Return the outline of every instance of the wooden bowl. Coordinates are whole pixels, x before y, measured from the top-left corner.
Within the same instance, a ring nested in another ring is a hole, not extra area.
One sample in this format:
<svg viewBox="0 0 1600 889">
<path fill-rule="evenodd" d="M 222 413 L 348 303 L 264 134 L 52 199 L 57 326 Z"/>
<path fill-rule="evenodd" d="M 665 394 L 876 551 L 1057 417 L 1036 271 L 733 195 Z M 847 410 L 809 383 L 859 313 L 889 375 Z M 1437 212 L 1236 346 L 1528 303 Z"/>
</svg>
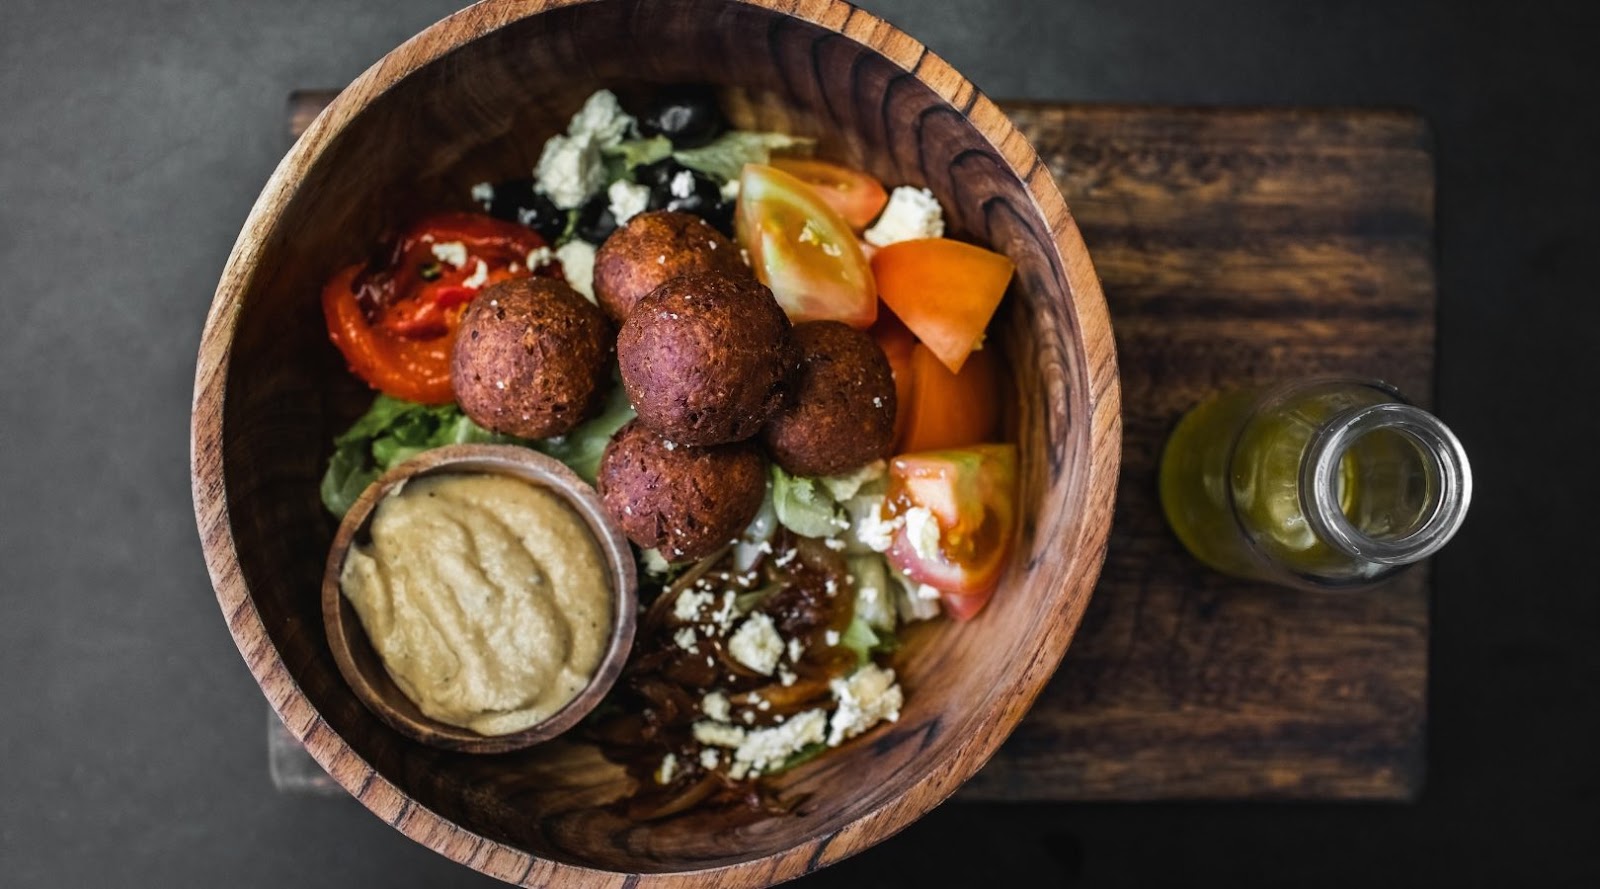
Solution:
<svg viewBox="0 0 1600 889">
<path fill-rule="evenodd" d="M 1108 313 L 1084 244 L 1046 166 L 994 104 L 916 40 L 838 0 L 608 0 L 590 3 L 489 0 L 447 18 L 390 53 L 355 81 L 311 126 L 274 173 L 246 222 L 217 290 L 199 350 L 193 428 L 193 493 L 208 567 L 228 626 L 255 677 L 289 729 L 342 786 L 395 828 L 446 856 L 513 883 L 579 886 L 749 886 L 786 880 L 846 857 L 896 832 L 948 797 L 991 756 L 1053 674 L 1080 620 L 1103 558 L 1120 458 L 1119 392 Z M 417 743 L 372 714 L 344 681 L 323 632 L 316 591 L 334 527 L 318 503 L 317 483 L 334 438 L 371 400 L 328 343 L 318 307 L 319 288 L 333 270 L 364 257 L 382 233 L 425 211 L 465 207 L 472 183 L 528 174 L 543 145 L 592 89 L 609 85 L 626 99 L 653 82 L 708 82 L 721 86 L 736 124 L 817 136 L 822 155 L 868 170 L 886 183 L 926 185 L 946 207 L 949 233 L 990 245 L 1015 261 L 1018 275 L 999 319 L 1016 386 L 1010 398 L 1022 457 L 1022 528 L 1002 586 L 984 612 L 969 624 L 936 621 L 908 632 L 893 663 L 908 694 L 900 719 L 776 779 L 777 792 L 797 804 L 788 815 L 739 819 L 703 813 L 648 823 L 631 823 L 609 805 L 630 787 L 624 772 L 569 736 L 514 753 L 477 757 Z"/>
<path fill-rule="evenodd" d="M 455 445 L 429 450 L 392 468 L 364 491 L 342 520 L 328 555 L 322 582 L 321 607 L 328 642 L 339 670 L 364 705 L 396 731 L 418 741 L 445 749 L 471 753 L 504 753 L 529 747 L 562 734 L 595 708 L 620 675 L 631 648 L 638 610 L 636 562 L 626 539 L 608 517 L 595 490 L 561 462 L 524 447 L 501 445 Z M 425 716 L 390 677 L 348 599 L 340 591 L 340 576 L 351 545 L 364 536 L 380 501 L 411 479 L 446 473 L 496 473 L 515 477 L 552 491 L 571 507 L 587 524 L 608 570 L 614 620 L 603 659 L 587 686 L 570 702 L 544 720 L 522 731 L 489 737 Z"/>
</svg>

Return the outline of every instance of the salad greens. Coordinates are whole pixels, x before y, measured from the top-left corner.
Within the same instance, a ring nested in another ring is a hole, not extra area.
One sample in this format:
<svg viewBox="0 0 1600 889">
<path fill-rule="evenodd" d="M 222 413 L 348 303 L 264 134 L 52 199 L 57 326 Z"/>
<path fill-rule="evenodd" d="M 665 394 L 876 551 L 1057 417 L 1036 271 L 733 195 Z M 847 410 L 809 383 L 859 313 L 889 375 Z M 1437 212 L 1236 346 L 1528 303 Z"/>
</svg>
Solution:
<svg viewBox="0 0 1600 889">
<path fill-rule="evenodd" d="M 518 444 L 531 447 L 559 460 L 593 485 L 602 453 L 612 434 L 635 415 L 620 384 L 614 387 L 602 412 L 564 436 L 530 441 L 494 432 L 477 425 L 454 404 L 432 406 L 412 403 L 380 393 L 366 413 L 334 441 L 335 449 L 320 485 L 321 500 L 331 514 L 342 518 L 362 492 L 387 469 L 426 450 L 451 444 L 472 443 Z"/>
<path fill-rule="evenodd" d="M 848 523 L 840 514 L 837 503 L 824 486 L 815 479 L 791 475 L 774 463 L 771 468 L 771 495 L 778 522 L 800 536 L 819 538 L 831 537 L 848 528 Z"/>
<path fill-rule="evenodd" d="M 750 163 L 765 164 L 769 162 L 773 153 L 779 151 L 795 153 L 808 152 L 815 146 L 815 140 L 774 132 L 755 132 L 734 130 L 725 133 L 708 144 L 696 148 L 674 151 L 673 156 L 680 164 L 726 181 L 738 178 L 745 165 Z"/>
<path fill-rule="evenodd" d="M 608 182 L 630 175 L 635 168 L 671 157 L 683 166 L 711 176 L 722 182 L 738 178 L 747 163 L 767 164 L 775 152 L 810 154 L 816 140 L 771 132 L 728 131 L 708 144 L 695 148 L 674 150 L 669 140 L 662 136 L 624 141 L 604 150 L 608 161 Z"/>
<path fill-rule="evenodd" d="M 431 448 L 458 443 L 517 443 L 521 440 L 484 430 L 452 404 L 433 406 L 418 404 L 380 394 L 368 410 L 348 429 L 334 440 L 335 449 L 320 485 L 321 498 L 325 507 L 336 517 L 342 517 L 366 488 L 384 472 L 399 462 Z"/>
<path fill-rule="evenodd" d="M 627 397 L 625 388 L 617 382 L 611 389 L 601 413 L 581 424 L 566 435 L 526 442 L 532 447 L 564 463 L 586 481 L 593 485 L 596 481 L 600 460 L 612 435 L 636 415 Z"/>
</svg>

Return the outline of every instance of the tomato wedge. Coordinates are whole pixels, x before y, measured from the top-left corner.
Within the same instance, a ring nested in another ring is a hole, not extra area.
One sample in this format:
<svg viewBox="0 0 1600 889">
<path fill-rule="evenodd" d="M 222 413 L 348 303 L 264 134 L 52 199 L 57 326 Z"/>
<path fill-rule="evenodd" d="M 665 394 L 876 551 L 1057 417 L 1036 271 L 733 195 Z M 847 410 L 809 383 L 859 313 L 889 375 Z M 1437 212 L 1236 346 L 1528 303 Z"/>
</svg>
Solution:
<svg viewBox="0 0 1600 889">
<path fill-rule="evenodd" d="M 810 159 L 777 157 L 771 160 L 772 166 L 792 175 L 808 185 L 858 233 L 864 230 L 882 211 L 888 200 L 888 194 L 881 182 L 866 173 L 828 162 Z"/>
<path fill-rule="evenodd" d="M 1017 525 L 1018 450 L 1014 444 L 985 444 L 959 449 L 901 455 L 890 460 L 889 510 L 904 519 L 887 554 L 889 561 L 910 578 L 938 589 L 946 609 L 958 620 L 970 620 L 989 601 L 1003 574 Z"/>
<path fill-rule="evenodd" d="M 901 242 L 885 246 L 875 253 L 870 264 L 882 302 L 889 307 L 952 373 L 960 373 L 963 363 L 980 343 L 1014 272 L 1014 266 L 1006 256 L 945 237 Z"/>
<path fill-rule="evenodd" d="M 910 354 L 911 396 L 900 404 L 905 417 L 904 436 L 898 440 L 897 450 L 911 452 L 956 448 L 993 440 L 999 430 L 1003 371 L 995 349 L 973 351 L 958 373 L 952 373 L 926 345 L 917 343 Z"/>
<path fill-rule="evenodd" d="M 342 269 L 323 287 L 322 306 L 330 338 L 343 354 L 351 371 L 375 388 L 394 397 L 425 404 L 441 404 L 453 400 L 449 371 L 452 349 L 461 312 L 482 287 L 513 277 L 561 274 L 560 265 L 551 263 L 531 272 L 526 267 L 530 252 L 544 246 L 544 240 L 531 229 L 477 214 L 449 213 L 425 218 L 396 240 L 386 255 Z"/>
<path fill-rule="evenodd" d="M 860 329 L 868 328 L 876 318 L 878 304 L 872 271 L 849 225 L 812 188 L 790 174 L 770 166 L 746 164 L 740 178 L 741 188 L 735 215 L 736 237 L 748 254 L 756 277 L 769 288 L 794 323 L 834 319 Z"/>
<path fill-rule="evenodd" d="M 912 364 L 913 354 L 917 344 L 914 336 L 892 312 L 884 310 L 880 305 L 877 320 L 869 332 L 888 358 L 895 384 L 897 408 L 894 437 L 896 451 L 907 450 L 898 445 L 903 440 L 913 398 L 914 373 Z"/>
</svg>

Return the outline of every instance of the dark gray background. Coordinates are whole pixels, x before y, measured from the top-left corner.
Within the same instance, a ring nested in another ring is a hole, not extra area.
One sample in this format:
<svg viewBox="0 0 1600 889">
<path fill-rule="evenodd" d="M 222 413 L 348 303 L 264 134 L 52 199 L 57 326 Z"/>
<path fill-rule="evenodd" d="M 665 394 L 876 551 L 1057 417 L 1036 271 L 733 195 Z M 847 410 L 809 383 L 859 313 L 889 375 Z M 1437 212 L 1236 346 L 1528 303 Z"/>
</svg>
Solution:
<svg viewBox="0 0 1600 889">
<path fill-rule="evenodd" d="M 295 86 L 340 86 L 404 38 L 455 8 L 454 0 L 295 0 L 244 4 L 211 0 L 5 0 L 0 11 L 0 583 L 0 886 L 417 886 L 490 884 L 400 836 L 350 800 L 275 796 L 264 771 L 262 698 L 226 633 L 202 567 L 187 490 L 187 421 L 196 341 L 217 276 L 247 210 L 283 150 L 283 98 Z M 1597 884 L 1596 848 L 1600 583 L 1588 566 L 1594 548 L 1597 311 L 1597 31 L 1591 4 L 1126 0 L 1006 2 L 881 0 L 864 4 L 921 38 L 993 96 L 1128 102 L 1399 105 L 1421 108 L 1436 129 L 1439 169 L 1439 410 L 1466 443 L 1479 478 L 1473 516 L 1438 563 L 1429 786 L 1417 806 L 1170 805 L 946 806 L 889 843 L 813 879 L 813 885 L 1150 885 L 1180 883 L 1248 885 Z"/>
</svg>

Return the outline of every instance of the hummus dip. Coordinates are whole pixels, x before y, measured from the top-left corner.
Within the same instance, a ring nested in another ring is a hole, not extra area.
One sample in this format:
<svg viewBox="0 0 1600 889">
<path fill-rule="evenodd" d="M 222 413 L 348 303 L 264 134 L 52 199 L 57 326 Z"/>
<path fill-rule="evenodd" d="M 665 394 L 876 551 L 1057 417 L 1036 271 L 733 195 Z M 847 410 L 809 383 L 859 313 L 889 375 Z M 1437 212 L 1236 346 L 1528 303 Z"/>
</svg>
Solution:
<svg viewBox="0 0 1600 889">
<path fill-rule="evenodd" d="M 497 473 L 432 475 L 408 481 L 381 501 L 370 524 L 370 542 L 350 548 L 339 581 L 390 676 L 427 717 L 487 735 L 519 732 L 551 716 L 583 690 L 602 662 L 613 621 L 610 582 L 599 548 L 583 519 L 557 495 L 521 479 Z"/>
</svg>

